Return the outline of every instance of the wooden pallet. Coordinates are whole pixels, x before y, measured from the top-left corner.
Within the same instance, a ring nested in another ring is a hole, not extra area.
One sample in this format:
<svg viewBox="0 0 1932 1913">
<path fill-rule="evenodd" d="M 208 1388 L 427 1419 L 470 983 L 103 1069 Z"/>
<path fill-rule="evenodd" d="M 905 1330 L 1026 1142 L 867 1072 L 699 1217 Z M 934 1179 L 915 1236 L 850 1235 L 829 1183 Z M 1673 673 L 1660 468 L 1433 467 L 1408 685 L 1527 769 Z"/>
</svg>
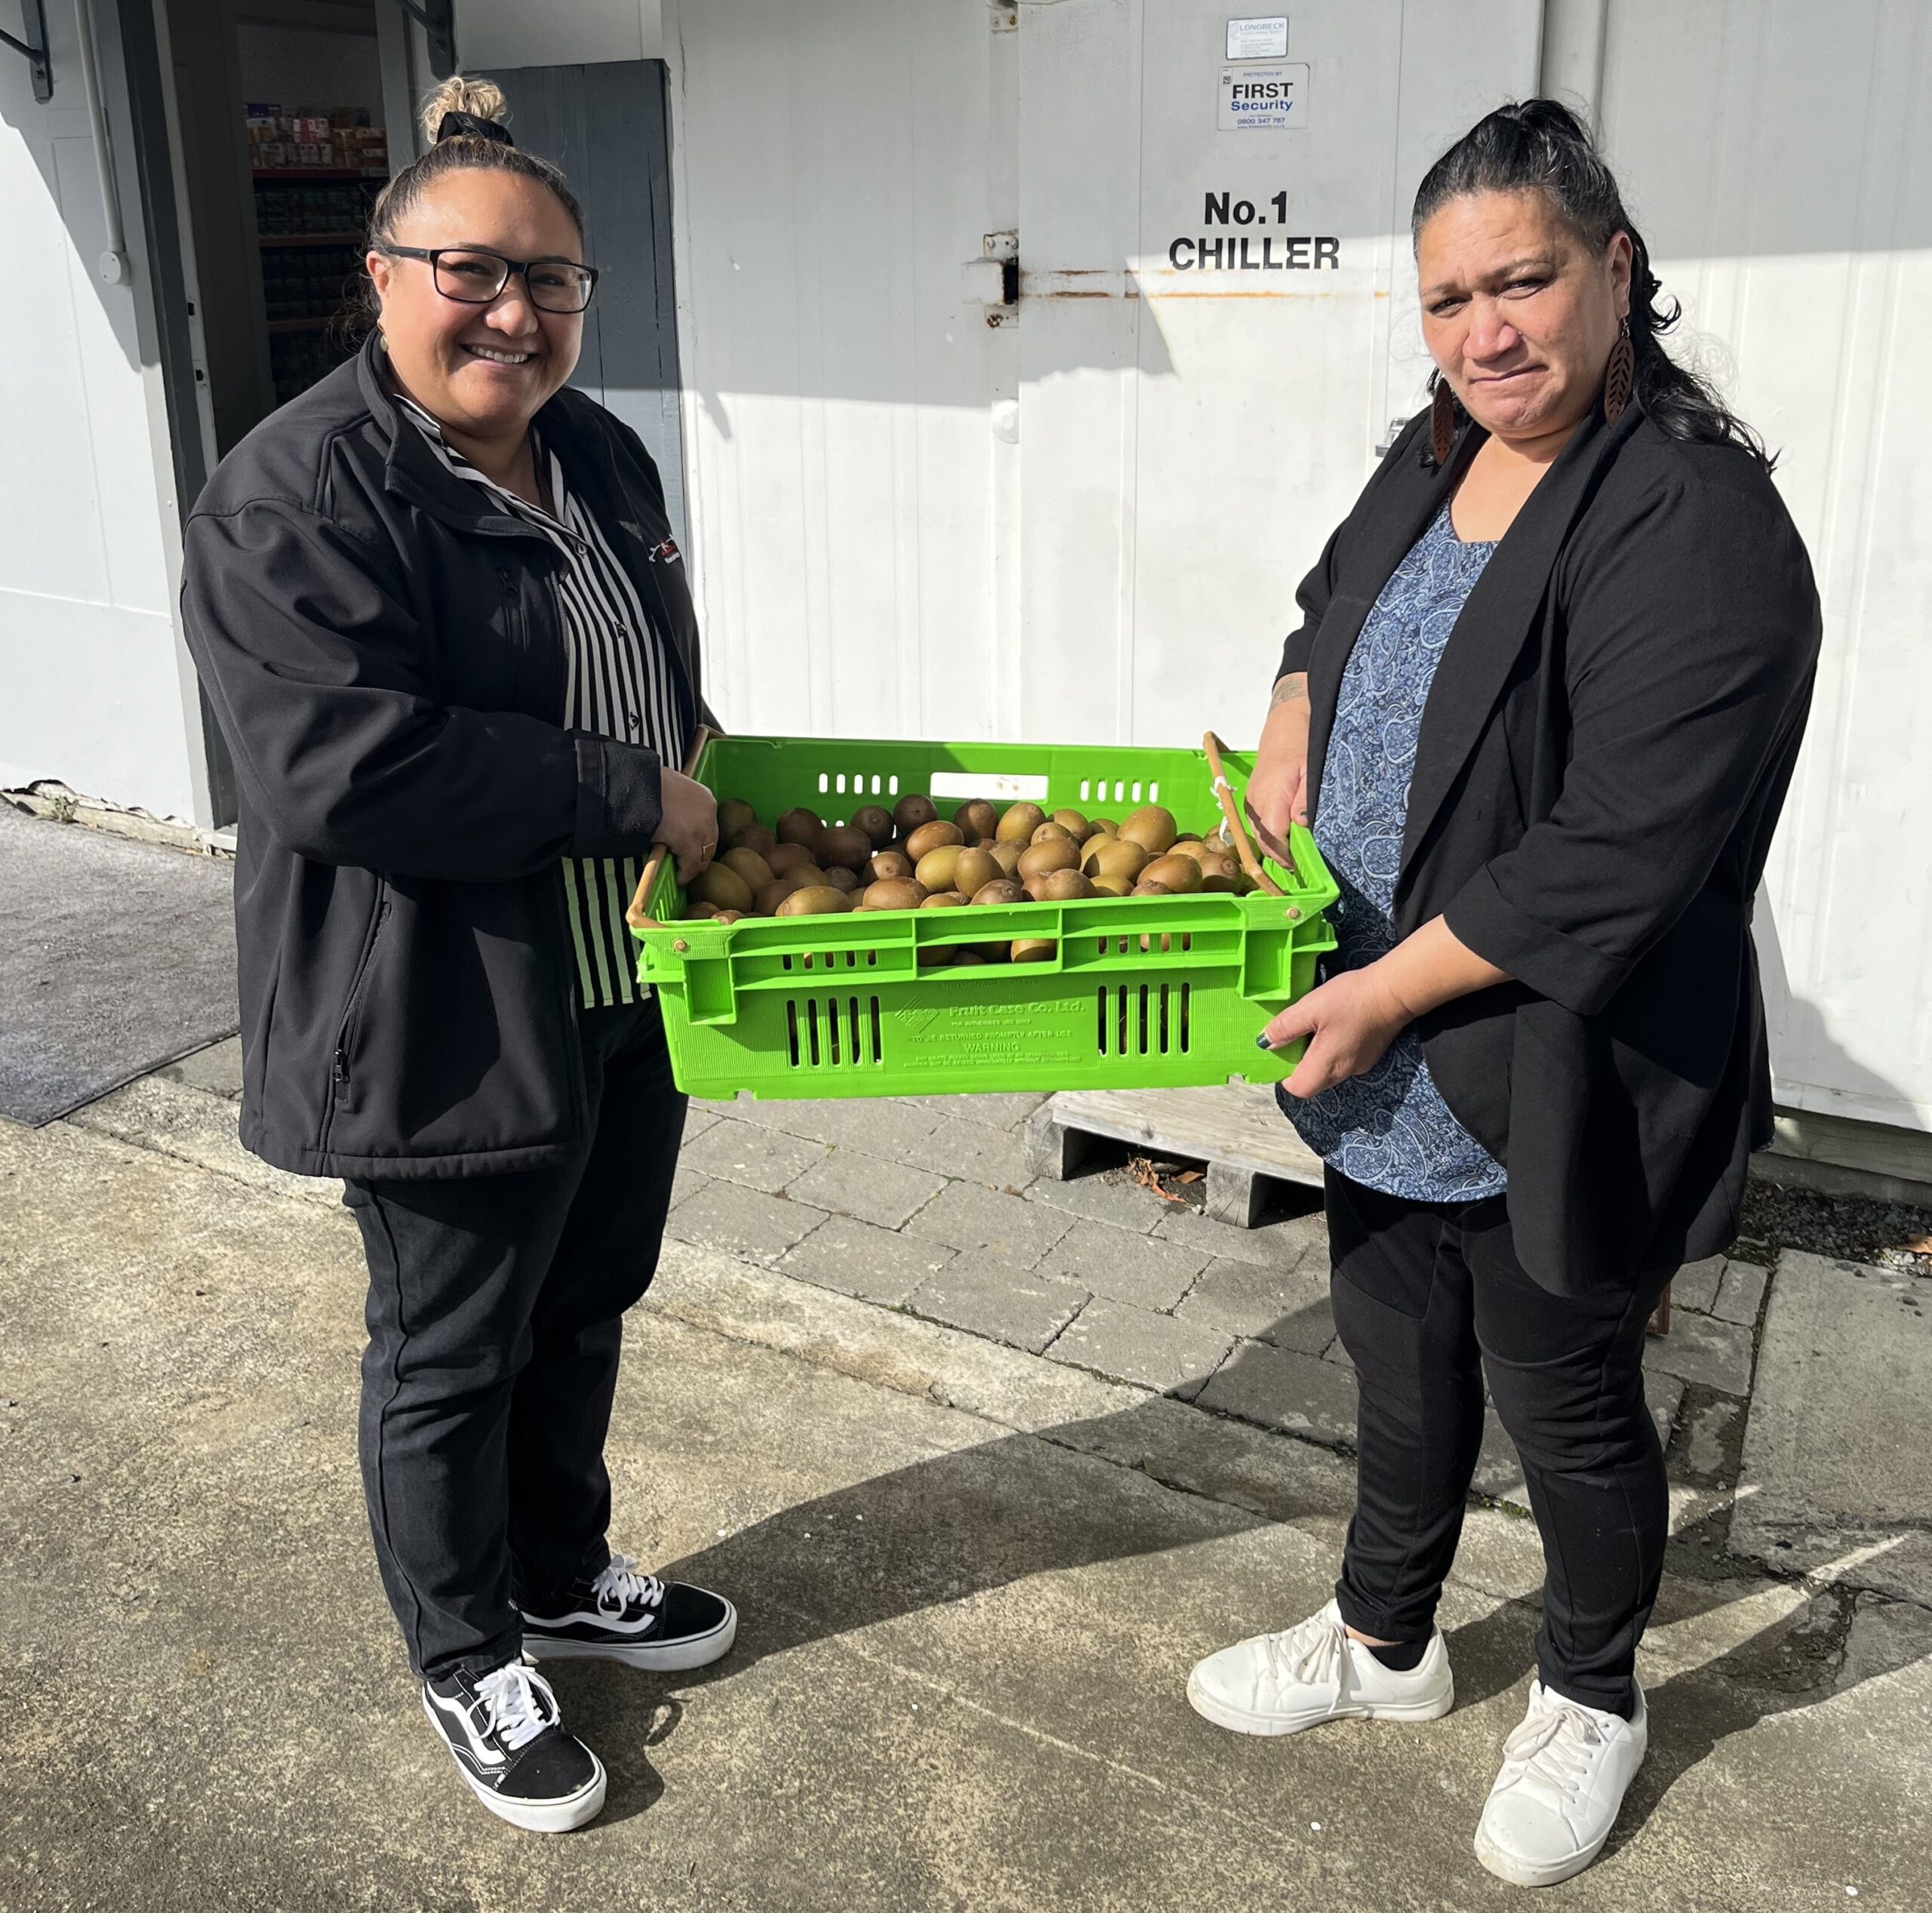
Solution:
<svg viewBox="0 0 1932 1913">
<path fill-rule="evenodd" d="M 1166 1158 L 1203 1161 L 1207 1165 L 1204 1213 L 1237 1228 L 1254 1229 L 1276 1199 L 1274 1186 L 1281 1183 L 1321 1189 L 1324 1167 L 1280 1113 L 1272 1086 L 1230 1085 L 1164 1090 L 1063 1092 L 1051 1097 L 1032 1118 L 1028 1137 L 1029 1162 L 1035 1174 L 1062 1181 L 1078 1176 L 1115 1145 Z M 1647 1326 L 1651 1335 L 1669 1333 L 1671 1297 L 1666 1286 Z"/>
<path fill-rule="evenodd" d="M 1162 1090 L 1063 1092 L 1052 1097 L 1035 1115 L 1029 1136 L 1029 1160 L 1035 1174 L 1063 1180 L 1078 1174 L 1114 1145 L 1124 1144 L 1137 1152 L 1206 1163 L 1205 1213 L 1233 1226 L 1252 1229 L 1268 1210 L 1278 1183 L 1321 1188 L 1323 1164 L 1303 1144 L 1277 1108 L 1272 1087 L 1230 1085 Z"/>
</svg>

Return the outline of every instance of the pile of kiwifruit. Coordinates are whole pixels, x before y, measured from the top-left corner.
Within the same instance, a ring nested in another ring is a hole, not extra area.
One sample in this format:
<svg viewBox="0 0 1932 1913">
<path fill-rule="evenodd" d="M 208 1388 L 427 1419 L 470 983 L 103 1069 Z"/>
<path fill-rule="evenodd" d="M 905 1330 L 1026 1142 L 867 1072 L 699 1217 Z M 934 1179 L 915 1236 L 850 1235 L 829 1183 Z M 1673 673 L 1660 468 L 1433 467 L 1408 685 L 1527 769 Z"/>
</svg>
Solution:
<svg viewBox="0 0 1932 1913">
<path fill-rule="evenodd" d="M 768 829 L 748 803 L 728 799 L 718 804 L 720 853 L 691 883 L 686 918 L 733 922 L 748 916 L 791 916 L 1214 892 L 1243 893 L 1255 887 L 1224 837 L 1181 836 L 1172 813 L 1157 804 L 1139 807 L 1119 822 L 1020 801 L 1001 810 L 983 799 L 961 802 L 947 820 L 925 794 L 906 794 L 893 806 L 863 804 L 843 823 L 828 823 L 809 807 L 789 809 Z M 979 962 L 1005 955 L 1020 961 L 1050 957 L 1055 946 L 1049 940 L 1023 938 L 1007 945 L 935 946 L 921 951 L 921 962 Z"/>
</svg>

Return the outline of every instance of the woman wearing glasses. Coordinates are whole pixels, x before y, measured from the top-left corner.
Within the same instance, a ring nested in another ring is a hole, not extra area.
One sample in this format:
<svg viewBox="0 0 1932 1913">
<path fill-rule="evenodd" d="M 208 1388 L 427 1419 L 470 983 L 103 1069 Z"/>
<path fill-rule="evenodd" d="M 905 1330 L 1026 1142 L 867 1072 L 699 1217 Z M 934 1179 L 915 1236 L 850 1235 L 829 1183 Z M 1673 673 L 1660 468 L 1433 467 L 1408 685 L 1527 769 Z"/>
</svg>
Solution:
<svg viewBox="0 0 1932 1913">
<path fill-rule="evenodd" d="M 606 1776 L 525 1656 L 597 1656 L 660 1671 L 702 1665 L 729 1650 L 737 1614 L 720 1596 L 643 1574 L 608 1545 L 611 1490 L 603 1459 L 625 1312 L 653 1275 L 684 1118 L 655 1005 L 635 983 L 621 913 L 649 847 L 663 841 L 688 877 L 715 847 L 712 799 L 675 770 L 705 710 L 694 614 L 655 466 L 631 430 L 567 385 L 597 275 L 584 261 L 582 213 L 557 167 L 514 147 L 494 86 L 454 78 L 428 103 L 429 149 L 376 201 L 367 254 L 376 325 L 361 355 L 266 421 L 222 463 L 188 523 L 183 598 L 187 637 L 235 763 L 241 813 L 236 883 L 247 1146 L 285 1170 L 343 1178 L 370 1267 L 359 1445 L 377 1560 L 429 1717 L 483 1804 L 520 1827 L 565 1831 L 601 1807 Z"/>
</svg>

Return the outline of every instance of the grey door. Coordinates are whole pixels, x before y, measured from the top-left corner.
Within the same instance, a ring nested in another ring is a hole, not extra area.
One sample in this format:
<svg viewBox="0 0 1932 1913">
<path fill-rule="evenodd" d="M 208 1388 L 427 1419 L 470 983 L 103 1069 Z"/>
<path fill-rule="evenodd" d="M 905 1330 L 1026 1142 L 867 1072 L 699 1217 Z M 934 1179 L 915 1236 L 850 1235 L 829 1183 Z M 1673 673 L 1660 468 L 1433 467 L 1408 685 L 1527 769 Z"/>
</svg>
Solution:
<svg viewBox="0 0 1932 1913">
<path fill-rule="evenodd" d="M 588 257 L 601 273 L 595 301 L 586 318 L 581 358 L 572 381 L 636 430 L 662 472 L 674 534 L 687 546 L 672 258 L 666 67 L 654 60 L 494 70 L 487 75 L 503 88 L 509 101 L 512 128 L 518 145 L 561 165 L 586 211 Z"/>
</svg>

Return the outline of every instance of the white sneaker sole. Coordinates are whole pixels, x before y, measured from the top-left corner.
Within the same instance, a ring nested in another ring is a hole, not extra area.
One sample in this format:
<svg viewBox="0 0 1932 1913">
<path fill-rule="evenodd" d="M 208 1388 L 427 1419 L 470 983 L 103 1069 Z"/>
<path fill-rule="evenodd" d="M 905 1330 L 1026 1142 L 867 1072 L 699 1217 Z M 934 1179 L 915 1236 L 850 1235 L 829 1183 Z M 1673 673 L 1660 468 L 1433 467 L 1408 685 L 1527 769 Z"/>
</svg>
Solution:
<svg viewBox="0 0 1932 1913">
<path fill-rule="evenodd" d="M 588 1641 L 561 1637 L 549 1638 L 530 1630 L 527 1619 L 521 1647 L 528 1657 L 537 1661 L 581 1658 L 614 1661 L 640 1670 L 664 1672 L 687 1671 L 707 1665 L 724 1656 L 735 1643 L 738 1619 L 736 1608 L 728 1604 L 727 1618 L 711 1632 L 663 1644 Z"/>
<path fill-rule="evenodd" d="M 1494 1875 L 1510 1884 L 1531 1888 L 1546 1887 L 1562 1883 L 1587 1869 L 1599 1856 L 1609 1835 L 1610 1827 L 1586 1850 L 1558 1861 L 1539 1863 L 1523 1859 L 1497 1845 L 1479 1825 L 1474 1844 L 1475 1854 L 1482 1866 Z"/>
<path fill-rule="evenodd" d="M 1237 1707 L 1208 1693 L 1192 1674 L 1186 1690 L 1189 1703 L 1203 1718 L 1229 1730 L 1261 1737 L 1281 1737 L 1333 1721 L 1360 1718 L 1423 1723 L 1439 1718 L 1452 1711 L 1454 1699 L 1453 1678 L 1444 1692 L 1415 1702 L 1355 1705 L 1299 1716 L 1268 1713 Z"/>
<path fill-rule="evenodd" d="M 575 1793 L 556 1800 L 537 1802 L 504 1798 L 475 1778 L 451 1749 L 451 1758 L 460 1774 L 476 1797 L 494 1815 L 521 1829 L 540 1833 L 561 1833 L 575 1830 L 597 1816 L 605 1804 L 608 1787 L 607 1773 L 594 1752 L 590 1755 L 595 1770 L 592 1779 Z M 441 1738 L 435 1715 L 426 1699 L 423 1709 Z"/>
</svg>

